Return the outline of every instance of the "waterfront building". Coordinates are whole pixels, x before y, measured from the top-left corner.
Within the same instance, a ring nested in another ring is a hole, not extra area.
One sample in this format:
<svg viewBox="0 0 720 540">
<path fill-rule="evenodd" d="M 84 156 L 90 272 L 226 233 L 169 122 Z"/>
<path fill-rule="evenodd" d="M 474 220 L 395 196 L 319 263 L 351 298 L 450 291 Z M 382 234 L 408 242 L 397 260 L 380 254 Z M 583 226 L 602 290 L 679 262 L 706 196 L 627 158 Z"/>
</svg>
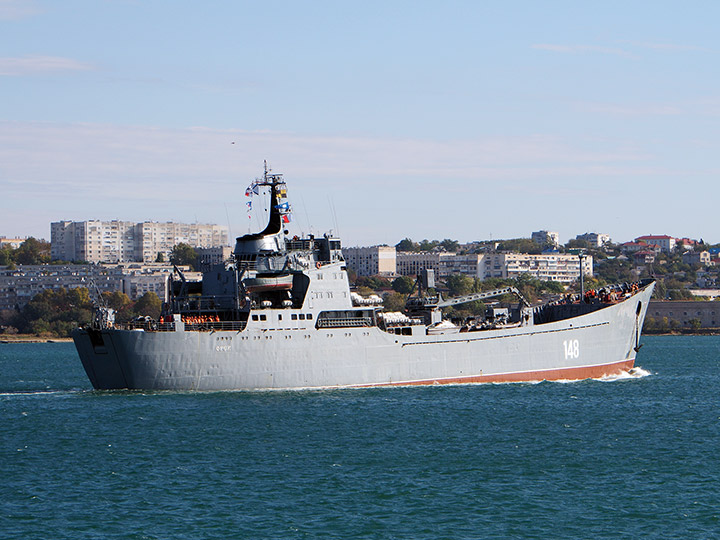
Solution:
<svg viewBox="0 0 720 540">
<path fill-rule="evenodd" d="M 690 301 L 666 301 L 650 300 L 645 325 L 660 325 L 673 322 L 675 327 L 680 328 L 691 328 L 693 320 L 698 321 L 700 328 L 715 328 L 720 327 L 720 302 L 716 301 L 702 301 L 698 300 Z"/>
</svg>

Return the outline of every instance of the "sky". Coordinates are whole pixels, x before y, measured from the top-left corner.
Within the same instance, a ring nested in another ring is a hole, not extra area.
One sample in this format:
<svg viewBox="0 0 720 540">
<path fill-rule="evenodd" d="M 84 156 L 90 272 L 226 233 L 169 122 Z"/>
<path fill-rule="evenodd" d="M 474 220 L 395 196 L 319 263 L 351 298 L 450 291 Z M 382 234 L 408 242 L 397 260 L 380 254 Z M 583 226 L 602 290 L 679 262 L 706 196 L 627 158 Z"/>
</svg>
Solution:
<svg viewBox="0 0 720 540">
<path fill-rule="evenodd" d="M 233 237 L 261 228 L 263 204 L 247 214 L 245 187 L 263 172 L 263 161 L 288 181 L 288 197 L 293 206 L 292 234 L 334 232 L 348 245 L 395 244 L 404 238 L 470 241 L 525 237 L 540 229 L 560 232 L 561 243 L 587 232 L 607 233 L 617 243 L 650 233 L 720 242 L 716 216 L 720 193 L 720 2 L 614 1 L 344 1 L 0 0 L 0 236 L 50 238 L 50 222 L 64 220 L 174 221 L 227 224 Z"/>
</svg>

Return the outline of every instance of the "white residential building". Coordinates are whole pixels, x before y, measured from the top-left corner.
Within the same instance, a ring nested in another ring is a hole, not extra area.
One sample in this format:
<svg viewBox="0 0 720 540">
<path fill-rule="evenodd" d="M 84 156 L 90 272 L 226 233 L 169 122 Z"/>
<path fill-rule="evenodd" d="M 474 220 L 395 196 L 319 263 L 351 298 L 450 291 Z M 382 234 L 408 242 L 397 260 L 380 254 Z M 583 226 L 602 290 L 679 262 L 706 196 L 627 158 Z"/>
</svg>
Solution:
<svg viewBox="0 0 720 540">
<path fill-rule="evenodd" d="M 642 236 L 635 239 L 635 243 L 644 243 L 650 245 L 658 245 L 662 251 L 668 253 L 672 252 L 675 247 L 676 242 L 675 238 L 667 235 L 645 235 L 647 236 Z"/>
<path fill-rule="evenodd" d="M 531 233 L 531 240 L 536 243 L 541 245 L 545 245 L 549 244 L 555 247 L 559 247 L 559 233 L 552 231 L 540 230 L 542 231 L 536 231 Z"/>
<path fill-rule="evenodd" d="M 129 296 L 131 300 L 136 300 L 148 292 L 155 292 L 162 301 L 168 301 L 168 281 L 173 269 L 172 265 L 157 263 L 122 263 L 109 265 L 86 264 L 80 265 L 71 264 L 65 265 L 20 265 L 16 267 L 0 266 L 0 310 L 23 308 L 38 292 L 49 289 L 72 289 L 80 287 L 86 287 L 93 296 L 98 292 L 123 292 Z M 186 278 L 201 279 L 200 274 L 190 273 L 188 267 L 180 266 Z"/>
<path fill-rule="evenodd" d="M 607 244 L 611 243 L 611 238 L 608 234 L 596 233 L 586 233 L 581 235 L 576 236 L 576 240 L 582 240 L 587 242 L 589 246 L 594 247 L 601 247 Z"/>
<path fill-rule="evenodd" d="M 462 254 L 443 252 L 396 252 L 386 246 L 377 246 L 368 248 L 342 248 L 348 268 L 355 270 L 359 275 L 376 275 L 381 273 L 378 269 L 379 252 L 390 249 L 395 256 L 384 268 L 386 275 L 396 274 L 414 276 L 424 269 L 431 269 L 435 271 L 436 276 L 443 278 L 455 273 L 462 273 L 479 279 L 496 278 L 514 278 L 521 274 L 526 273 L 543 281 L 555 281 L 563 283 L 571 283 L 580 278 L 580 261 L 577 255 L 552 252 L 536 255 L 505 252 Z M 583 259 L 583 274 L 593 276 L 593 258 L 586 255 Z"/>
<path fill-rule="evenodd" d="M 20 238 L 9 238 L 5 236 L 0 236 L 0 249 L 8 247 L 14 249 L 19 248 L 27 239 L 26 237 Z"/>
<path fill-rule="evenodd" d="M 199 248 L 196 249 L 199 260 L 199 265 L 198 270 L 202 272 L 210 270 L 214 266 L 223 263 L 233 257 L 233 248 L 226 246 L 219 246 L 221 247 Z"/>
<path fill-rule="evenodd" d="M 193 247 L 202 247 L 207 248 L 228 245 L 228 231 L 226 226 L 206 224 L 197 224 L 146 222 L 139 223 L 115 220 L 111 221 L 90 220 L 81 222 L 63 221 L 51 223 L 51 255 L 53 260 L 84 261 L 95 263 L 102 262 L 110 263 L 131 261 L 140 262 L 154 262 L 160 252 L 168 260 L 173 247 L 180 243 L 186 243 Z"/>
<path fill-rule="evenodd" d="M 342 252 L 346 262 L 347 268 L 356 272 L 358 276 L 393 275 L 396 273 L 396 252 L 395 247 L 381 245 L 383 246 L 359 247 L 343 247 Z"/>
<path fill-rule="evenodd" d="M 443 258 L 441 268 L 442 275 L 445 277 L 452 274 L 459 273 L 480 279 L 483 279 L 485 268 L 485 254 L 453 254 L 453 256 Z"/>
<path fill-rule="evenodd" d="M 486 254 L 483 259 L 484 267 L 482 279 L 493 278 L 515 278 L 521 274 L 526 273 L 542 281 L 555 281 L 563 283 L 571 283 L 580 278 L 580 260 L 578 255 L 554 253 L 532 254 L 510 253 L 498 253 Z M 593 276 L 593 258 L 586 255 L 583 259 L 583 274 Z"/>
<path fill-rule="evenodd" d="M 456 253 L 438 252 L 398 252 L 396 258 L 396 272 L 401 275 L 405 275 L 409 276 L 416 275 L 423 269 L 431 269 L 435 271 L 435 275 L 439 277 L 444 277 L 448 275 L 447 266 L 447 262 L 456 256 Z"/>
</svg>

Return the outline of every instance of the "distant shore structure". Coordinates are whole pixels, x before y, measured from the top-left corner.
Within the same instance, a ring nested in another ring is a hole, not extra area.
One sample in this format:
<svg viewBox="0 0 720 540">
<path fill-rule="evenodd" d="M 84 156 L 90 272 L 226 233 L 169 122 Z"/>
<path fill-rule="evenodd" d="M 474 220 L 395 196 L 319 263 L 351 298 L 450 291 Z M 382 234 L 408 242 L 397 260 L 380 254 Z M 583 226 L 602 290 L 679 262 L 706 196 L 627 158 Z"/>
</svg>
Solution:
<svg viewBox="0 0 720 540">
<path fill-rule="evenodd" d="M 560 243 L 559 237 L 559 233 L 554 231 L 541 230 L 539 231 L 535 231 L 531 233 L 531 240 L 535 243 L 541 245 L 551 245 L 555 248 L 559 247 Z"/>
<path fill-rule="evenodd" d="M 27 237 L 23 237 L 19 238 L 17 237 L 13 238 L 9 238 L 5 236 L 0 236 L 0 249 L 7 248 L 16 249 L 20 247 L 27 239 Z"/>
<path fill-rule="evenodd" d="M 587 242 L 590 247 L 600 248 L 612 242 L 610 235 L 607 234 L 590 232 L 581 235 L 577 235 L 575 240 L 579 240 Z"/>
<path fill-rule="evenodd" d="M 490 278 L 514 278 L 521 274 L 527 274 L 544 281 L 555 281 L 563 283 L 571 283 L 579 279 L 581 270 L 581 262 L 577 255 L 558 253 L 554 251 L 541 254 L 529 254 L 502 252 L 471 254 L 462 254 L 438 251 L 426 252 L 397 252 L 393 246 L 372 246 L 370 247 L 343 247 L 343 254 L 348 267 L 360 276 L 372 276 L 417 275 L 422 269 L 432 269 L 438 277 L 444 278 L 456 273 L 462 273 L 482 280 Z M 582 260 L 582 273 L 587 276 L 593 276 L 593 256 L 587 255 Z"/>
<path fill-rule="evenodd" d="M 144 262 L 154 262 L 160 253 L 167 261 L 174 246 L 180 243 L 185 243 L 195 248 L 214 248 L 228 245 L 228 227 L 214 224 L 191 224 L 171 222 L 135 222 L 114 220 L 110 221 L 90 220 L 86 221 L 61 221 L 51 223 L 51 256 L 53 260 L 84 261 L 95 263 Z"/>
</svg>

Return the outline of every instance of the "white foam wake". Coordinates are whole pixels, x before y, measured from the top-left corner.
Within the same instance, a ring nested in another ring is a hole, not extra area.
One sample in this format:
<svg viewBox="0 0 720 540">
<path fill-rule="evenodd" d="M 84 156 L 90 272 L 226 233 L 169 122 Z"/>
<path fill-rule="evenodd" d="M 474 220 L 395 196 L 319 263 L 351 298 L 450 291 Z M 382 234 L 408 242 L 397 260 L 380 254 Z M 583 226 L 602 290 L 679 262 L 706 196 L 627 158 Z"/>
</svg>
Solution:
<svg viewBox="0 0 720 540">
<path fill-rule="evenodd" d="M 640 367 L 634 367 L 627 371 L 623 371 L 617 374 L 606 376 L 599 379 L 599 380 L 609 382 L 619 380 L 636 379 L 646 377 L 651 375 L 651 372 L 647 371 Z"/>
</svg>

